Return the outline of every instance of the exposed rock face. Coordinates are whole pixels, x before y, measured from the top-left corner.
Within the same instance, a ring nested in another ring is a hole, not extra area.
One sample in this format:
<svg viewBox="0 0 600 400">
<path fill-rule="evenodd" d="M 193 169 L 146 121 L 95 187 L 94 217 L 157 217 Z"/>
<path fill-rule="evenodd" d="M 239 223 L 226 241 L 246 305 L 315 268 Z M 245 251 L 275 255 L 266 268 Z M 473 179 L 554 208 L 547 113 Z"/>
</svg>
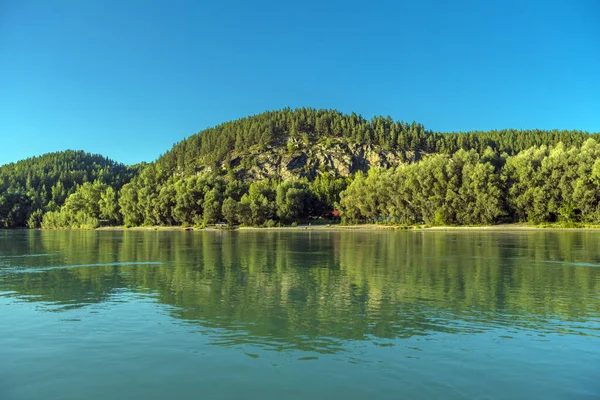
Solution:
<svg viewBox="0 0 600 400">
<path fill-rule="evenodd" d="M 373 167 L 389 168 L 417 158 L 416 154 L 406 154 L 383 149 L 373 145 L 350 144 L 340 141 L 332 143 L 312 143 L 307 145 L 297 142 L 293 144 L 293 151 L 289 148 L 284 146 L 259 149 L 250 149 L 242 154 L 237 154 L 231 158 L 229 164 L 238 178 L 253 180 L 269 178 L 279 178 L 288 179 L 305 177 L 312 178 L 325 171 L 334 176 L 345 177 L 360 171 L 366 172 Z"/>
<path fill-rule="evenodd" d="M 304 167 L 308 161 L 308 156 L 304 153 L 299 154 L 301 155 L 296 156 L 286 165 L 286 169 L 289 171 L 295 170 Z"/>
</svg>

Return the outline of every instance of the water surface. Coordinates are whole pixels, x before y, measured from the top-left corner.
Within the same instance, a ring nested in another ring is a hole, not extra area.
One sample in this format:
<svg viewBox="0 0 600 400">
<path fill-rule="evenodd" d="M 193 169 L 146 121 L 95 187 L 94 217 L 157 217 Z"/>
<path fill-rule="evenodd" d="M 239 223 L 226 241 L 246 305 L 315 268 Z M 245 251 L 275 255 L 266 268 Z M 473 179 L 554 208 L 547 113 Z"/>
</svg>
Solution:
<svg viewBox="0 0 600 400">
<path fill-rule="evenodd" d="M 303 232 L 259 231 L 246 232 L 74 231 L 0 231 L 0 400 L 71 399 L 234 399 L 239 398 L 284 399 L 472 399 L 591 399 L 600 397 L 600 232 Z"/>
</svg>

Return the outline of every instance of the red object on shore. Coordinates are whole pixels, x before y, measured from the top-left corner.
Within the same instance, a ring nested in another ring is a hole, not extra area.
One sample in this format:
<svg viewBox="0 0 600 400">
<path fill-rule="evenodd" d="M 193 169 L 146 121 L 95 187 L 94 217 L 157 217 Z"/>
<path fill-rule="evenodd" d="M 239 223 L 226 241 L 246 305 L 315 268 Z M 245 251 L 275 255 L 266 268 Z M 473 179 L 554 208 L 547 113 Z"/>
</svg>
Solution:
<svg viewBox="0 0 600 400">
<path fill-rule="evenodd" d="M 184 228 L 184 231 L 191 231 L 194 229 L 190 227 L 186 227 L 188 228 Z"/>
<path fill-rule="evenodd" d="M 340 217 L 340 212 L 341 211 L 337 210 L 334 209 L 331 214 L 332 214 L 333 217 L 338 218 Z"/>
</svg>

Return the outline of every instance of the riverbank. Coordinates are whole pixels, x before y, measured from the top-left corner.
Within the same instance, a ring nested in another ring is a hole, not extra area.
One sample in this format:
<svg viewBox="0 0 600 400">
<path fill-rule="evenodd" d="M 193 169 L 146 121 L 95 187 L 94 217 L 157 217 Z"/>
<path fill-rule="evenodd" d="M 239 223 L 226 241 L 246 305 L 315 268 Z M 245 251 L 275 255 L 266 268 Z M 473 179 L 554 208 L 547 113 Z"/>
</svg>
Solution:
<svg viewBox="0 0 600 400">
<path fill-rule="evenodd" d="M 156 226 L 128 227 L 122 226 L 100 227 L 95 230 L 123 230 L 146 231 L 181 231 L 185 230 L 194 231 L 252 231 L 257 230 L 266 231 L 346 231 L 425 231 L 528 231 L 551 230 L 580 231 L 600 230 L 600 225 L 594 225 L 550 224 L 535 225 L 529 224 L 515 223 L 511 224 L 486 225 L 478 226 L 433 226 L 423 225 L 407 226 L 375 224 L 344 225 L 340 224 L 314 225 L 309 225 L 305 224 L 293 226 L 273 227 L 237 227 L 231 228 L 210 226 L 206 227 Z"/>
</svg>

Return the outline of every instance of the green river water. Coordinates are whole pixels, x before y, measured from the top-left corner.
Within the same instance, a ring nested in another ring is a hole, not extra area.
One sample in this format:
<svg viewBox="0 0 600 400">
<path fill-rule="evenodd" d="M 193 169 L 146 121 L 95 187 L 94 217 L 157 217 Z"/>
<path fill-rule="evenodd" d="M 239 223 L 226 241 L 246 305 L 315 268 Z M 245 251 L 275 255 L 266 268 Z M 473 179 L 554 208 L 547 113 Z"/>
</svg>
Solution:
<svg viewBox="0 0 600 400">
<path fill-rule="evenodd" d="M 522 231 L 518 232 L 344 231 L 22 231 L 0 231 L 0 400 L 225 399 L 600 399 L 600 232 Z"/>
</svg>

